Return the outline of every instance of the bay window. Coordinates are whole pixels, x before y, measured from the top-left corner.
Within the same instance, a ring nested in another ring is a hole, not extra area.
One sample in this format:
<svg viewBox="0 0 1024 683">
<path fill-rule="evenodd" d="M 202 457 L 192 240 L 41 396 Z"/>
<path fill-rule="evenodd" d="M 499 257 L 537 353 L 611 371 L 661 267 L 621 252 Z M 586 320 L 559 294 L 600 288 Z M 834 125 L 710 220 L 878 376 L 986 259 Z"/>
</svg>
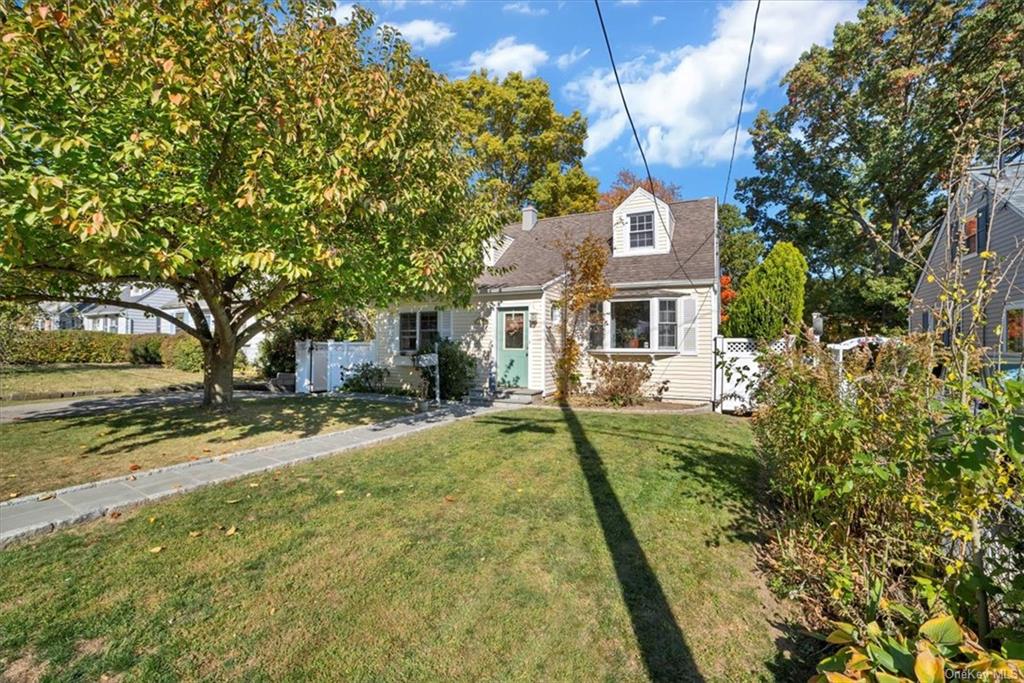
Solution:
<svg viewBox="0 0 1024 683">
<path fill-rule="evenodd" d="M 612 344 L 614 348 L 623 349 L 649 349 L 651 344 L 650 331 L 650 300 L 639 301 L 612 301 L 611 306 L 611 318 Z"/>
<path fill-rule="evenodd" d="M 604 333 L 605 329 L 604 320 L 603 307 L 601 303 L 594 303 L 589 305 L 588 316 L 589 348 L 594 349 L 600 349 L 604 347 Z"/>
</svg>

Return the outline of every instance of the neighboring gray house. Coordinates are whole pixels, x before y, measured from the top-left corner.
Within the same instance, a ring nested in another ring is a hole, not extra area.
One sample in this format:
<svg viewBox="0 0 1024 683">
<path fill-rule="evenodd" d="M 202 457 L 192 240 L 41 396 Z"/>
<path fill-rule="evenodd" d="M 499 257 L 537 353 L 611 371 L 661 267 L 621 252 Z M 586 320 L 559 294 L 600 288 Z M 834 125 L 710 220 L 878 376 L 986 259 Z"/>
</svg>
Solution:
<svg viewBox="0 0 1024 683">
<path fill-rule="evenodd" d="M 1005 168 L 997 186 L 990 169 L 976 169 L 971 172 L 972 191 L 961 229 L 968 252 L 962 259 L 968 288 L 977 287 L 982 264 L 986 262 L 1002 271 L 1002 279 L 985 310 L 985 324 L 981 331 L 979 343 L 988 349 L 991 357 L 999 355 L 1006 361 L 1012 363 L 1019 361 L 1024 353 L 1024 264 L 1021 255 L 1024 248 L 1024 165 L 1016 164 Z M 930 256 L 913 293 L 909 323 L 910 331 L 929 331 L 935 329 L 934 313 L 941 294 L 941 283 L 947 275 L 951 261 L 951 245 L 957 243 L 958 235 L 949 236 L 943 228 L 936 236 Z M 986 260 L 980 256 L 986 251 L 995 254 Z"/>
<path fill-rule="evenodd" d="M 719 322 L 717 238 L 717 201 L 713 198 L 665 203 L 640 188 L 613 210 L 539 219 L 533 207 L 524 208 L 521 223 L 506 226 L 503 236 L 485 251 L 484 264 L 495 269 L 477 278 L 477 291 L 466 309 L 447 309 L 432 302 L 408 303 L 380 313 L 375 324 L 377 363 L 389 368 L 391 384 L 411 389 L 420 383 L 413 356 L 438 338 L 456 339 L 477 361 L 478 388 L 485 390 L 494 384 L 549 395 L 555 388 L 554 364 L 556 359 L 562 265 L 558 243 L 563 240 L 578 241 L 591 233 L 607 241 L 611 254 L 605 274 L 617 293 L 596 312 L 604 324 L 592 326 L 584 342 L 585 356 L 580 368 L 584 385 L 591 383 L 588 359 L 642 362 L 652 365 L 651 388 L 668 381 L 664 399 L 689 402 L 714 401 L 714 344 Z"/>
</svg>

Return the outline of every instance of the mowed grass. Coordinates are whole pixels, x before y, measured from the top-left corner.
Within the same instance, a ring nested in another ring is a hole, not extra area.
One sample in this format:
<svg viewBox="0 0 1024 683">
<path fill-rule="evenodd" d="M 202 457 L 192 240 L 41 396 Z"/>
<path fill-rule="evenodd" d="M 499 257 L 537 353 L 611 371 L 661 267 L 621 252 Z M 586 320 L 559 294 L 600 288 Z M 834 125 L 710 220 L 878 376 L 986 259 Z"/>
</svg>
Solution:
<svg viewBox="0 0 1024 683">
<path fill-rule="evenodd" d="M 0 400 L 8 400 L 15 394 L 54 392 L 78 392 L 89 391 L 136 392 L 142 390 L 151 390 L 184 384 L 202 384 L 202 373 L 186 372 L 166 367 L 123 364 L 55 364 L 51 365 L 0 365 Z"/>
<path fill-rule="evenodd" d="M 74 484 L 131 473 L 135 469 L 145 469 L 202 458 L 379 421 L 409 413 L 409 406 L 330 398 L 308 399 L 287 397 L 238 401 L 234 412 L 221 413 L 205 410 L 194 404 L 107 411 L 66 417 L 24 420 L 0 423 L 0 499 L 55 489 Z"/>
<path fill-rule="evenodd" d="M 368 681 L 517 680 L 639 681 L 644 680 L 747 681 L 772 679 L 775 655 L 770 600 L 754 570 L 754 508 L 759 470 L 745 422 L 716 415 L 660 416 L 573 413 L 536 409 L 484 416 L 395 442 L 203 490 L 0 552 L 0 666 L 46 674 L 53 680 L 89 680 L 122 675 L 124 680 L 364 680 Z"/>
</svg>

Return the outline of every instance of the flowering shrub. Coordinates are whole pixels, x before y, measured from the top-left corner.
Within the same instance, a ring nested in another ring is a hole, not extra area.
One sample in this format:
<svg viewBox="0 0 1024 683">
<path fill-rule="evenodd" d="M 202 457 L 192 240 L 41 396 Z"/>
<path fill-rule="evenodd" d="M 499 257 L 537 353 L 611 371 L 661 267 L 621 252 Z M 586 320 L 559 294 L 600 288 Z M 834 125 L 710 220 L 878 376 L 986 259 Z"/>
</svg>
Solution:
<svg viewBox="0 0 1024 683">
<path fill-rule="evenodd" d="M 596 385 L 593 394 L 600 400 L 615 406 L 626 406 L 642 404 L 646 398 L 644 389 L 652 376 L 652 368 L 648 363 L 603 361 L 593 360 L 591 369 Z M 659 398 L 667 388 L 667 382 L 663 382 L 653 392 L 655 398 Z"/>
</svg>

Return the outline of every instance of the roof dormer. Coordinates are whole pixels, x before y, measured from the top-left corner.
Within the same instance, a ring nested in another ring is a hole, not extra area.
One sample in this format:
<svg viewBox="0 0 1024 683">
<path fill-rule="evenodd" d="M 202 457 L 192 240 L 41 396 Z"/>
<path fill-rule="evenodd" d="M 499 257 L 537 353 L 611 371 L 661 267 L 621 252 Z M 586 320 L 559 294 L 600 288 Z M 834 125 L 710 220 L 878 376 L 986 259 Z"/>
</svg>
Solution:
<svg viewBox="0 0 1024 683">
<path fill-rule="evenodd" d="M 639 187 L 614 210 L 612 216 L 612 257 L 670 253 L 674 231 L 674 218 L 667 203 L 655 197 L 643 188 Z"/>
</svg>

